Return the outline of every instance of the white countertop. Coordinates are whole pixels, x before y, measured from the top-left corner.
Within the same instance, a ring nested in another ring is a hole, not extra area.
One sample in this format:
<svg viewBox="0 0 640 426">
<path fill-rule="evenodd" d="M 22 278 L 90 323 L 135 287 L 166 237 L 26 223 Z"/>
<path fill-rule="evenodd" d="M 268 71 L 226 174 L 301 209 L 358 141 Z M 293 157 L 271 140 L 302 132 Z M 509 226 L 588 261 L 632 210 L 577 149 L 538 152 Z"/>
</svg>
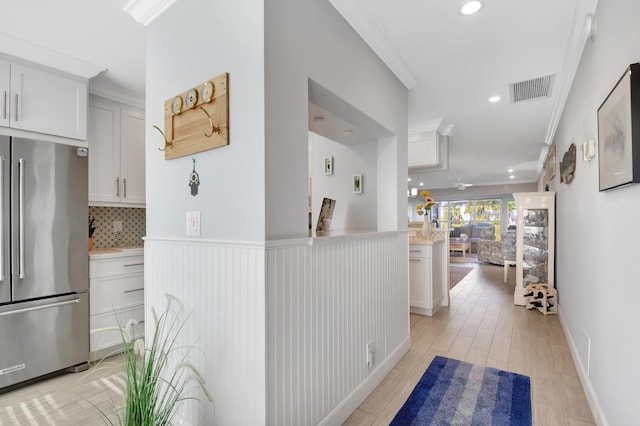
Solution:
<svg viewBox="0 0 640 426">
<path fill-rule="evenodd" d="M 89 251 L 89 255 L 90 259 L 95 259 L 112 258 L 141 255 L 144 255 L 144 248 L 141 246 L 134 247 L 128 247 L 96 249 Z"/>
<path fill-rule="evenodd" d="M 424 239 L 422 238 L 410 237 L 409 240 L 409 244 L 412 245 L 429 245 L 440 244 L 444 242 L 444 240 L 434 240 L 436 241 Z"/>
</svg>

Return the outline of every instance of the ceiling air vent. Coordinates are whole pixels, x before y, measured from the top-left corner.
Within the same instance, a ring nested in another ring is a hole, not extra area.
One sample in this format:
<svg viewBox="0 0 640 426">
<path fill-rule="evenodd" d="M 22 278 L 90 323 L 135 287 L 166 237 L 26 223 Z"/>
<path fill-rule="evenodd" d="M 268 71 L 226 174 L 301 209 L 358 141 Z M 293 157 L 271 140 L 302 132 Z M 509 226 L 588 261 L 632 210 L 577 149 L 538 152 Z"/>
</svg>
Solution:
<svg viewBox="0 0 640 426">
<path fill-rule="evenodd" d="M 555 74 L 550 75 L 528 80 L 509 84 L 511 103 L 515 103 L 550 97 L 551 95 L 553 83 L 555 76 Z"/>
</svg>

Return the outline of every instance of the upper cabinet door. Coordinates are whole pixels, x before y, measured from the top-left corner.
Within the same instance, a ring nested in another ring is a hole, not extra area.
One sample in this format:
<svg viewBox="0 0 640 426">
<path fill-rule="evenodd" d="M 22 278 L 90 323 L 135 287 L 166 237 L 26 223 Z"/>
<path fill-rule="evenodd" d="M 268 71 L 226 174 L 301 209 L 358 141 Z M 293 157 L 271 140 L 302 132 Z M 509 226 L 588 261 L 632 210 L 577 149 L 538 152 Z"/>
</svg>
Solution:
<svg viewBox="0 0 640 426">
<path fill-rule="evenodd" d="M 0 126 L 9 127 L 10 105 L 10 63 L 1 59 L 0 62 Z"/>
<path fill-rule="evenodd" d="M 66 137 L 83 140 L 87 138 L 87 83 L 82 81 L 47 72 L 34 68 L 17 64 L 11 64 L 11 116 L 10 126 L 13 128 Z"/>
<path fill-rule="evenodd" d="M 88 135 L 87 140 L 89 148 L 89 201 L 97 203 L 116 203 L 120 201 L 120 118 L 120 108 L 113 103 L 92 99 L 88 109 Z"/>
<path fill-rule="evenodd" d="M 121 141 L 120 145 L 121 157 L 121 166 L 120 173 L 122 181 L 122 190 L 121 201 L 124 203 L 135 204 L 145 204 L 145 122 L 144 111 L 129 107 L 123 107 L 121 111 Z"/>
</svg>

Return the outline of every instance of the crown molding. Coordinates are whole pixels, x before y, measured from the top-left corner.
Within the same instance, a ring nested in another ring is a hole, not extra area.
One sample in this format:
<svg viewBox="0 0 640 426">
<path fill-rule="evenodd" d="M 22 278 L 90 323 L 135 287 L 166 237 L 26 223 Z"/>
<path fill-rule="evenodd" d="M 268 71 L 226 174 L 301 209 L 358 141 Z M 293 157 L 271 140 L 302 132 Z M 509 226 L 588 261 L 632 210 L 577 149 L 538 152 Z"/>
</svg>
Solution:
<svg viewBox="0 0 640 426">
<path fill-rule="evenodd" d="M 365 15 L 364 10 L 356 6 L 353 1 L 347 0 L 328 0 L 334 7 L 378 56 L 396 76 L 408 90 L 416 87 L 418 83 L 417 79 L 409 68 L 396 52 L 390 46 L 371 22 Z"/>
<path fill-rule="evenodd" d="M 594 18 L 599 0 L 585 0 L 577 2 L 572 24 L 572 31 L 565 52 L 564 58 L 565 58 L 561 72 L 556 76 L 556 83 L 557 93 L 554 97 L 551 117 L 544 142 L 547 146 L 542 148 L 538 163 L 538 175 L 543 170 L 548 147 L 553 144 L 554 137 L 564 109 L 587 40 L 593 39 L 594 33 Z"/>
<path fill-rule="evenodd" d="M 130 105 L 145 110 L 145 96 L 136 94 L 129 93 L 116 89 L 108 87 L 97 85 L 90 83 L 89 88 L 89 93 L 98 96 Z"/>
<path fill-rule="evenodd" d="M 0 33 L 0 49 L 2 53 L 12 57 L 44 66 L 89 80 L 107 69 L 106 67 L 96 65 L 80 59 L 76 58 L 28 41 L 11 36 L 5 33 Z"/>
<path fill-rule="evenodd" d="M 130 0 L 123 8 L 124 12 L 132 16 L 134 20 L 146 26 L 148 25 L 156 18 L 177 1 L 178 0 Z"/>
</svg>

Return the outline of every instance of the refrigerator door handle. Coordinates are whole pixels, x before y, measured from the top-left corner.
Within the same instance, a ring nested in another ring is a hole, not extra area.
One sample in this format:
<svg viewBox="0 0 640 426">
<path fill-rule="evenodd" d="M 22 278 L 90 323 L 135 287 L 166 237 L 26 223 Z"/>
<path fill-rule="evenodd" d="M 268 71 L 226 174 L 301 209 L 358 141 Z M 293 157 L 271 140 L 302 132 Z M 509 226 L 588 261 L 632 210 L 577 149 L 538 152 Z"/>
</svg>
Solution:
<svg viewBox="0 0 640 426">
<path fill-rule="evenodd" d="M 4 266 L 4 210 L 5 206 L 4 199 L 4 164 L 5 158 L 0 156 L 0 282 L 5 280 Z"/>
<path fill-rule="evenodd" d="M 67 305 L 80 303 L 81 300 L 78 298 L 71 300 L 43 305 L 26 308 L 19 309 L 15 310 L 11 310 L 4 312 L 0 312 L 0 317 L 5 316 L 39 310 Z"/>
<path fill-rule="evenodd" d="M 25 279 L 24 238 L 25 240 L 24 225 L 24 208 L 25 188 L 24 175 L 25 159 L 20 158 L 18 162 L 19 182 L 19 219 L 18 217 L 19 225 L 19 237 L 18 239 L 19 247 L 18 278 Z"/>
</svg>

